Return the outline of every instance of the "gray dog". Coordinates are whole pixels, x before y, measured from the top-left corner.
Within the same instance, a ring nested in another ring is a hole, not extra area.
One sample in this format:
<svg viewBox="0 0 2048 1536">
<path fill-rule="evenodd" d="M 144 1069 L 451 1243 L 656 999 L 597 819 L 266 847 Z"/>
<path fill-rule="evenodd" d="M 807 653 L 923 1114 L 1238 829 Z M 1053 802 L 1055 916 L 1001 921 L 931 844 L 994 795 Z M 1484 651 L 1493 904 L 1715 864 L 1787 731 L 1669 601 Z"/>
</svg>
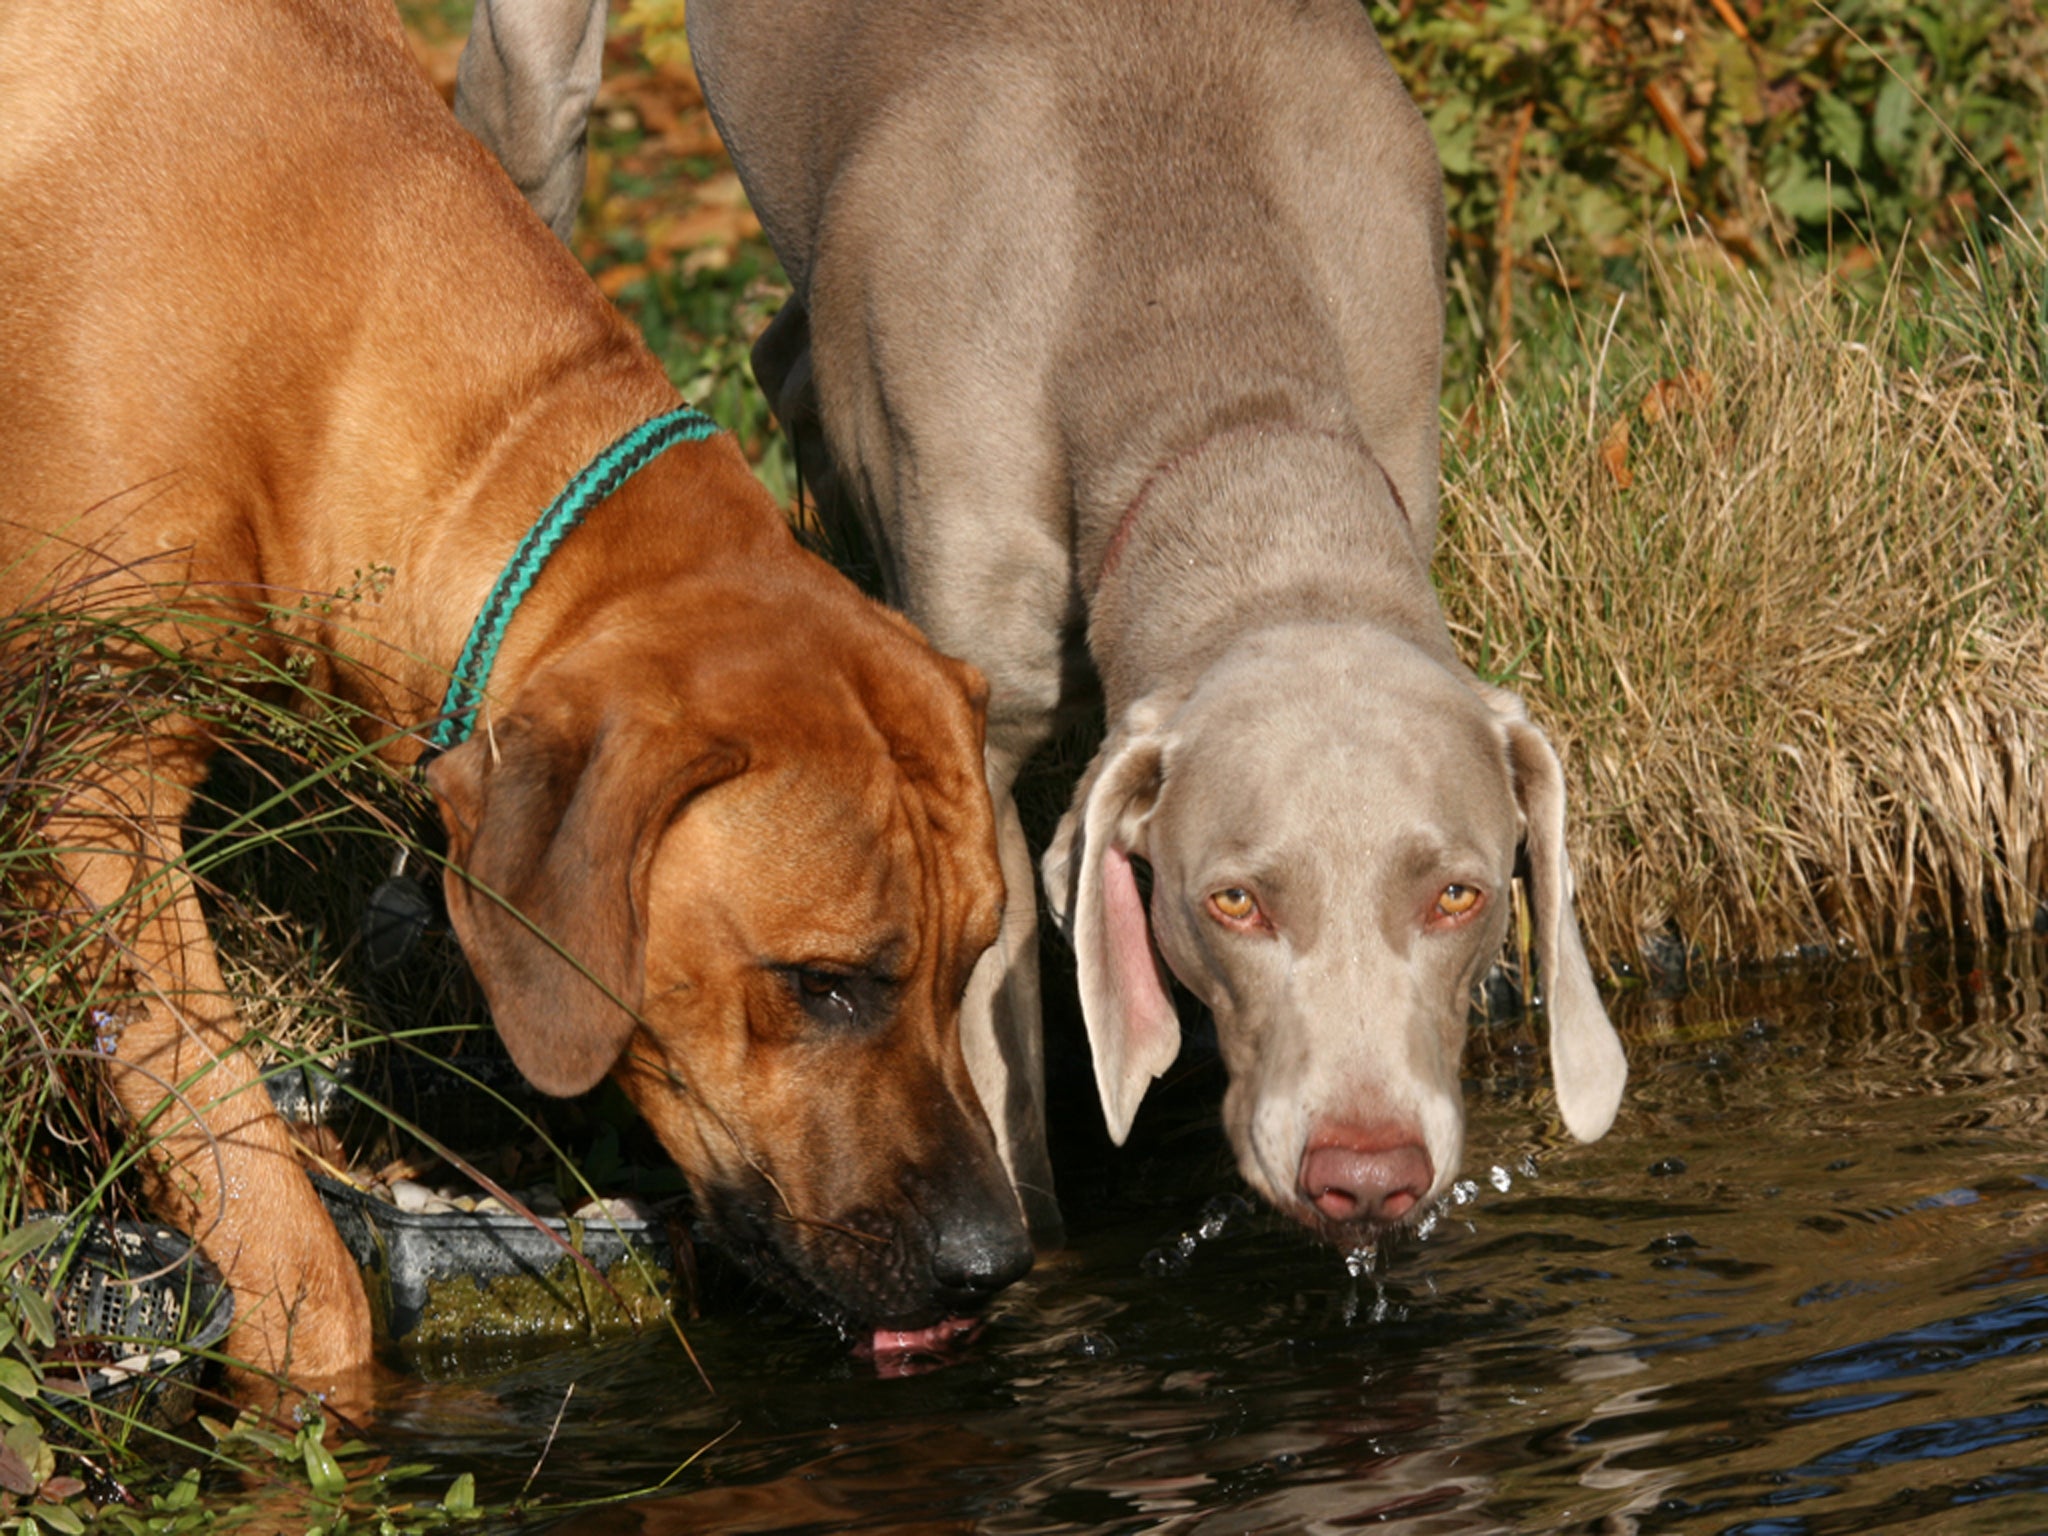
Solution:
<svg viewBox="0 0 2048 1536">
<path fill-rule="evenodd" d="M 1356 0 L 690 0 L 688 38 L 713 114 L 796 294 L 755 350 L 756 369 L 784 421 L 828 461 L 883 561 L 888 594 L 943 648 L 978 665 L 992 684 L 987 761 L 1009 894 L 1002 938 L 977 969 L 964 1020 L 970 1064 L 1036 1235 L 1058 1238 L 1044 1139 L 1032 870 L 1011 787 L 1093 667 L 1109 731 L 1043 861 L 1047 899 L 1072 939 L 1103 1109 L 1116 1140 L 1180 1045 L 1167 970 L 1213 1011 L 1230 1078 L 1224 1118 L 1244 1176 L 1272 1204 L 1346 1245 L 1418 1216 L 1456 1177 L 1462 1138 L 1460 1060 L 1472 987 L 1502 946 L 1518 849 L 1525 849 L 1559 1106 L 1572 1135 L 1595 1140 L 1615 1117 L 1627 1067 L 1594 985 L 1572 912 L 1562 771 L 1515 697 L 1475 679 L 1458 658 L 1427 576 L 1437 522 L 1443 207 L 1436 152 Z"/>
</svg>

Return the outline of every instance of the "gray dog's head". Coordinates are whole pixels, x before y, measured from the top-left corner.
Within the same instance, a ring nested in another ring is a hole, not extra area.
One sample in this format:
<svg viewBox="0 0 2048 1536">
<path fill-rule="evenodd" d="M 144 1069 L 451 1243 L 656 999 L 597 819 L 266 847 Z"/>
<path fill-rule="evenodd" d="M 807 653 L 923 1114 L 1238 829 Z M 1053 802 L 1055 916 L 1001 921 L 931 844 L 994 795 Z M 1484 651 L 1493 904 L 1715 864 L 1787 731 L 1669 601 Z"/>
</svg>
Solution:
<svg viewBox="0 0 2048 1536">
<path fill-rule="evenodd" d="M 1561 771 L 1555 754 L 1512 695 L 1487 688 L 1415 646 L 1363 625 L 1308 624 L 1271 630 L 1242 643 L 1182 695 L 1145 699 L 1126 713 L 1088 772 L 1045 860 L 1046 887 L 1076 946 L 1081 995 L 1108 1127 L 1121 1143 L 1148 1085 L 1177 1055 L 1179 1027 L 1156 956 L 1213 1011 L 1230 1079 L 1224 1119 L 1244 1176 L 1273 1206 L 1351 1244 L 1419 1215 L 1457 1176 L 1463 1125 L 1460 1062 L 1473 986 L 1502 948 L 1518 847 L 1525 845 L 1558 1103 L 1569 1131 L 1593 1141 L 1611 1125 L 1627 1074 L 1622 1049 L 1599 1001 L 1572 913 Z M 1152 869 L 1149 912 L 1135 873 L 1138 860 Z"/>
</svg>

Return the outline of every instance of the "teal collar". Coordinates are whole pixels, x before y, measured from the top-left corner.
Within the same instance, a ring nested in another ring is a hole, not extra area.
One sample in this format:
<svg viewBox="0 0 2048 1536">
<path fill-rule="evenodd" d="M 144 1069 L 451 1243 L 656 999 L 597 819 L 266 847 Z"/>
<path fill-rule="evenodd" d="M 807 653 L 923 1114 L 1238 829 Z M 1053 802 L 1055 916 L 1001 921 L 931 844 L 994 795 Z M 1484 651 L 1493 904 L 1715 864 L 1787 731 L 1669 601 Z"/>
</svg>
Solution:
<svg viewBox="0 0 2048 1536">
<path fill-rule="evenodd" d="M 453 671 L 441 712 L 429 739 L 430 750 L 449 750 L 467 739 L 508 625 L 550 556 L 593 506 L 614 493 L 641 469 L 675 443 L 702 441 L 722 430 L 714 421 L 693 409 L 681 408 L 659 415 L 615 441 L 574 477 L 525 534 L 505 567 L 478 616 Z"/>
</svg>

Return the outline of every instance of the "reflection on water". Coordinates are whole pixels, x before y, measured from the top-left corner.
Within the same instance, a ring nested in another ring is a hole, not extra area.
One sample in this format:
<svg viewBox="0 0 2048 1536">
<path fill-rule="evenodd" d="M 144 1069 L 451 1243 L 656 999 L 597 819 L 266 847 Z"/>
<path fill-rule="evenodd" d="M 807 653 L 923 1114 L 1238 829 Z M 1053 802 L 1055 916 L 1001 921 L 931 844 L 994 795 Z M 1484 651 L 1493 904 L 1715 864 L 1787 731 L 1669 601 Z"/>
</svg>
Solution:
<svg viewBox="0 0 2048 1536">
<path fill-rule="evenodd" d="M 1239 1200 L 1203 1080 L 1148 1113 L 1149 1142 L 1068 1174 L 1073 1247 L 1009 1295 L 985 1337 L 956 1363 L 885 1380 L 797 1318 L 739 1305 L 691 1326 L 691 1340 L 720 1392 L 709 1397 L 673 1340 L 640 1341 L 462 1384 L 425 1387 L 395 1411 L 395 1432 L 502 1501 L 519 1491 L 559 1411 L 562 1429 L 533 1488 L 545 1507 L 654 1486 L 722 1432 L 731 1431 L 659 1494 L 552 1516 L 563 1532 L 1174 1532 L 1715 1532 L 1783 1536 L 1872 1531 L 2030 1533 L 2048 1527 L 2048 950 L 2028 945 L 1970 967 L 1948 959 L 1720 986 L 1679 1000 L 1624 999 L 1617 1008 L 1635 1071 L 1616 1131 L 1589 1149 L 1543 1133 L 1538 1040 L 1517 1026 L 1475 1038 L 1467 1178 L 1426 1239 L 1346 1261 Z"/>
</svg>

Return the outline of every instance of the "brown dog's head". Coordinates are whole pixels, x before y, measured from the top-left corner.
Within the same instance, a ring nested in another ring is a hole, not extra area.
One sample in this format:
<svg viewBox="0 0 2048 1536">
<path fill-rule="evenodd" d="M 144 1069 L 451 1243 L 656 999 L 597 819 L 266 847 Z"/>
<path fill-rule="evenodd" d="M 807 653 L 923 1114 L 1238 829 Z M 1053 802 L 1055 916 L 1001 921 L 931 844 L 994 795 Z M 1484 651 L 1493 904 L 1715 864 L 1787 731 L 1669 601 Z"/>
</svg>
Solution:
<svg viewBox="0 0 2048 1536">
<path fill-rule="evenodd" d="M 585 626 L 577 644 L 524 680 L 505 711 L 429 772 L 451 839 L 446 889 L 454 925 L 516 1063 L 539 1088 L 566 1096 L 615 1075 L 687 1175 L 705 1228 L 767 1278 L 850 1333 L 949 1331 L 1030 1266 L 1032 1249 L 958 1044 L 958 1006 L 974 963 L 996 933 L 1003 891 L 981 761 L 984 688 L 977 673 L 934 654 L 906 624 L 822 579 L 778 596 L 695 584 Z"/>
</svg>

